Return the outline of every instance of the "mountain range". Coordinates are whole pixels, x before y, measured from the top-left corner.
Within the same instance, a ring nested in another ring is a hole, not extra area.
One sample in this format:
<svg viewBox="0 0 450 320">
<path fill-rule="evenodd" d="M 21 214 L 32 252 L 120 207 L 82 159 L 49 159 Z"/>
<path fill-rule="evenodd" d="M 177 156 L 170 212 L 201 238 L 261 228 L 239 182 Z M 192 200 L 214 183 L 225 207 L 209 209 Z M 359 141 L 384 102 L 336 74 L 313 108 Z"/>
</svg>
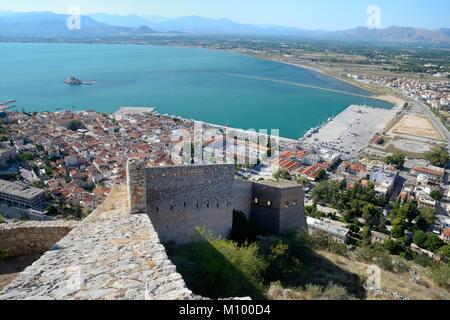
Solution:
<svg viewBox="0 0 450 320">
<path fill-rule="evenodd" d="M 280 26 L 264 26 L 238 23 L 228 19 L 212 19 L 195 16 L 190 16 L 175 18 L 168 18 L 159 16 L 143 15 L 117 15 L 101 13 L 89 14 L 81 17 L 81 30 L 69 30 L 66 25 L 69 15 L 46 12 L 39 12 L 19 13 L 0 11 L 0 37 L 43 37 L 47 38 L 58 37 L 99 37 L 149 35 L 169 33 L 231 35 L 280 36 L 327 40 L 348 41 L 407 44 L 425 44 L 450 46 L 450 29 L 446 28 L 435 30 L 395 26 L 384 29 L 370 29 L 362 27 L 339 31 L 305 30 L 297 28 Z"/>
</svg>

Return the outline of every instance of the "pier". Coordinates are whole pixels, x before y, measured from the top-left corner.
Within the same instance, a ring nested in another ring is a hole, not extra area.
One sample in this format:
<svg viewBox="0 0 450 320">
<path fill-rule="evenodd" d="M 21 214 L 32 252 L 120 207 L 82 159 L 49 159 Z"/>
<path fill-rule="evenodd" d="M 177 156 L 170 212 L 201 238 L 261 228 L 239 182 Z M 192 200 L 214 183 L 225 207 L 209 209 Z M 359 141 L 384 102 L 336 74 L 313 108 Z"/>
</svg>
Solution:
<svg viewBox="0 0 450 320">
<path fill-rule="evenodd" d="M 3 111 L 11 107 L 11 106 L 8 105 L 16 102 L 16 100 L 6 100 L 8 101 L 0 102 L 0 111 Z"/>
</svg>

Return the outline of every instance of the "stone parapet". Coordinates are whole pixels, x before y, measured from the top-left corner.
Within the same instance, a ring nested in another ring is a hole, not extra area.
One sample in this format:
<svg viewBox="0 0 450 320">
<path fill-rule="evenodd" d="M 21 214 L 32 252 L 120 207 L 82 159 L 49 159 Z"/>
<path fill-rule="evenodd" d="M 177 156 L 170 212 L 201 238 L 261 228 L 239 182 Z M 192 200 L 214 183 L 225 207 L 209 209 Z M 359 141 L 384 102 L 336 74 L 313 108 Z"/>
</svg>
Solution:
<svg viewBox="0 0 450 320">
<path fill-rule="evenodd" d="M 42 254 L 48 250 L 57 242 L 69 233 L 72 229 L 76 227 L 77 222 L 71 221 L 32 221 L 28 222 L 21 222 L 4 224 L 0 224 L 0 251 L 6 252 L 6 255 L 10 257 L 22 256 L 34 254 Z"/>
</svg>

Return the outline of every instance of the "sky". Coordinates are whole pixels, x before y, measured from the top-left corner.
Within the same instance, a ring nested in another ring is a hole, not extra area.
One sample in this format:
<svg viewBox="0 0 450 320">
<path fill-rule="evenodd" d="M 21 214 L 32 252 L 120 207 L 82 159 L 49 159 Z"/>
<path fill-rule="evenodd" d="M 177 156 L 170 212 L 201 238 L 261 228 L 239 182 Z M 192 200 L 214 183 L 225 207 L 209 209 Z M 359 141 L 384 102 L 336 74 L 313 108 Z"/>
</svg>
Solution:
<svg viewBox="0 0 450 320">
<path fill-rule="evenodd" d="M 290 26 L 306 29 L 339 30 L 361 26 L 366 26 L 370 15 L 366 10 L 371 4 L 380 7 L 381 27 L 398 26 L 407 26 L 434 29 L 445 27 L 450 29 L 450 0 L 0 0 L 0 11 L 49 11 L 61 13 L 66 13 L 69 6 L 76 5 L 80 7 L 82 14 L 102 12 L 124 15 L 132 14 L 153 15 L 172 17 L 195 15 L 211 18 L 227 18 L 241 23 Z"/>
</svg>

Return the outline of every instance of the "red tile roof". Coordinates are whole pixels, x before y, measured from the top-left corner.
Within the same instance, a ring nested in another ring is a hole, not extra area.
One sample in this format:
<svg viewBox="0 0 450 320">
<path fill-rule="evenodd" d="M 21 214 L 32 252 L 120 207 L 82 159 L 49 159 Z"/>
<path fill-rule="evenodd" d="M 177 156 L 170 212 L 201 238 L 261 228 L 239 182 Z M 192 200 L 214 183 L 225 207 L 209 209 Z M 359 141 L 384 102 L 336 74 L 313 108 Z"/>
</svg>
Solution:
<svg viewBox="0 0 450 320">
<path fill-rule="evenodd" d="M 413 170 L 417 172 L 429 175 L 431 175 L 443 178 L 445 174 L 445 170 L 444 169 L 436 170 L 438 169 L 434 170 L 430 168 L 418 166 L 415 166 Z"/>
<path fill-rule="evenodd" d="M 443 236 L 447 238 L 450 238 L 450 228 L 448 228 L 443 231 Z"/>
</svg>

